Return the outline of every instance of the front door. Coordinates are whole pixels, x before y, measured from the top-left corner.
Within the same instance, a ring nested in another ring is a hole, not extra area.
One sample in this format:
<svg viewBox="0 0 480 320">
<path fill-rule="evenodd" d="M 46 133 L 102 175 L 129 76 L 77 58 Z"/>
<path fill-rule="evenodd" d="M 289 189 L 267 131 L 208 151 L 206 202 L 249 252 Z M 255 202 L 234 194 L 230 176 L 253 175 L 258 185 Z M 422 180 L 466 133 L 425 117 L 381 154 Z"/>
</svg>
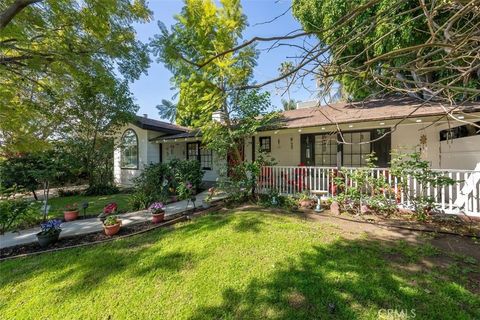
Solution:
<svg viewBox="0 0 480 320">
<path fill-rule="evenodd" d="M 315 152 L 314 148 L 315 144 L 315 135 L 311 134 L 302 134 L 301 137 L 301 164 L 307 166 L 314 166 L 315 164 L 315 158 L 314 156 Z"/>
</svg>

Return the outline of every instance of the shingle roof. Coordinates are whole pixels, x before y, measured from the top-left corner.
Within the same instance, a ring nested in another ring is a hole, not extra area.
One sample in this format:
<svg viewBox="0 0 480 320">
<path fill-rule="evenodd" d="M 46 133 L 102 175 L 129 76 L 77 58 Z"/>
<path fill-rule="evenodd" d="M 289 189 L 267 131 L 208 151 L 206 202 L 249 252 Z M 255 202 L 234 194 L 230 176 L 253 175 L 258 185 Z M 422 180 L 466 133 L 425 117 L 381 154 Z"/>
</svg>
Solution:
<svg viewBox="0 0 480 320">
<path fill-rule="evenodd" d="M 167 133 L 168 134 L 175 134 L 189 131 L 189 129 L 185 127 L 180 126 L 166 122 L 139 116 L 136 116 L 135 124 L 141 128 L 144 129 Z"/>
<path fill-rule="evenodd" d="M 389 98 L 391 99 L 374 100 L 363 102 L 349 103 L 347 102 L 337 103 L 325 106 L 315 106 L 307 108 L 302 108 L 283 112 L 281 122 L 282 128 L 296 128 L 331 124 L 334 123 L 346 123 L 379 120 L 400 119 L 407 116 L 412 117 L 440 115 L 445 113 L 445 109 L 438 103 L 427 103 L 423 105 L 420 101 L 409 98 Z M 452 107 L 444 106 L 448 110 L 468 112 L 480 111 L 480 103 L 461 106 L 455 109 Z"/>
</svg>

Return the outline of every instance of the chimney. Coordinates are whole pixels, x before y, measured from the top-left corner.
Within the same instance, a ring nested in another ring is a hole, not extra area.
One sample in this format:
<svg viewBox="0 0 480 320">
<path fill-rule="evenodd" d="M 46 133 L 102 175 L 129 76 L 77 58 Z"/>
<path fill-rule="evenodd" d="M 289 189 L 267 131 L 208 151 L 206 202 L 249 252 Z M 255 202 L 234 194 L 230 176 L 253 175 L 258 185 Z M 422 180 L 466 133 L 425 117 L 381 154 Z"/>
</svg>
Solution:
<svg viewBox="0 0 480 320">
<path fill-rule="evenodd" d="M 221 124 L 225 124 L 226 120 L 225 122 L 226 117 L 225 113 L 222 111 L 216 111 L 212 113 L 212 120 Z"/>
<path fill-rule="evenodd" d="M 148 114 L 143 114 L 144 118 L 148 118 Z"/>
</svg>

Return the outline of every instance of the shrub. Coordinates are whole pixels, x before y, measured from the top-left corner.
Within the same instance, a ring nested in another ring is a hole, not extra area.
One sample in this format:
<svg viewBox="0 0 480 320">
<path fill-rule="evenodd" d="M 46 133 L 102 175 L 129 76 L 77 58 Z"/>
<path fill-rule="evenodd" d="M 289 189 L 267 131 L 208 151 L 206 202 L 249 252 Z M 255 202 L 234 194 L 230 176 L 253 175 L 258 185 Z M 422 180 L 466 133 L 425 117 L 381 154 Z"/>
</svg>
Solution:
<svg viewBox="0 0 480 320">
<path fill-rule="evenodd" d="M 147 209 L 153 202 L 157 201 L 166 202 L 171 191 L 178 193 L 181 199 L 185 199 L 200 188 L 203 175 L 199 162 L 195 160 L 173 160 L 169 163 L 162 163 L 152 164 L 145 168 L 142 173 L 138 177 L 134 179 L 134 191 L 130 198 L 130 204 L 134 210 Z M 191 184 L 191 188 L 187 189 L 187 184 Z"/>
<path fill-rule="evenodd" d="M 196 160 L 172 160 L 168 165 L 171 171 L 171 175 L 174 180 L 175 187 L 178 187 L 182 183 L 191 183 L 195 192 L 201 187 L 202 180 L 204 173 L 201 169 L 200 163 Z"/>
<path fill-rule="evenodd" d="M 0 201 L 0 233 L 11 231 L 18 229 L 24 226 L 30 225 L 38 222 L 41 218 L 39 204 L 34 202 L 30 202 L 23 200 L 15 200 L 11 199 L 9 200 L 4 200 Z"/>
<path fill-rule="evenodd" d="M 156 201 L 156 199 L 155 198 L 150 196 L 145 192 L 141 190 L 136 190 L 135 192 L 130 195 L 129 200 L 128 199 L 129 204 L 133 210 L 140 210 L 148 208 L 150 204 Z"/>
</svg>

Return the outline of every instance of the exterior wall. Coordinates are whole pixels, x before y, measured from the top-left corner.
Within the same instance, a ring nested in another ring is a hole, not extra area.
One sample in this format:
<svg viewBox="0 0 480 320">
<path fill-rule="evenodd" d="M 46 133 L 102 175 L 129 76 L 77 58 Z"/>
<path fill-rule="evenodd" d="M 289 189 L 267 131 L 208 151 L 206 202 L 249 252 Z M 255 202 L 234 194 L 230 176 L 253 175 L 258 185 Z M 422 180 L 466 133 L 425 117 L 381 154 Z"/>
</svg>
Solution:
<svg viewBox="0 0 480 320">
<path fill-rule="evenodd" d="M 402 151 L 409 152 L 416 150 L 421 150 L 422 158 L 430 162 L 431 167 L 437 169 L 456 169 L 473 170 L 480 161 L 480 135 L 461 138 L 445 141 L 440 141 L 440 131 L 449 128 L 448 123 L 442 123 L 436 124 L 427 123 L 423 124 L 414 124 L 399 126 L 397 130 L 392 134 L 392 149 L 398 149 Z M 425 146 L 420 149 L 420 137 L 423 133 L 427 138 L 427 142 Z M 460 125 L 460 123 L 454 123 L 453 127 Z"/>
<path fill-rule="evenodd" d="M 124 126 L 120 131 L 115 140 L 115 145 L 120 146 L 120 140 L 124 132 L 128 129 L 134 130 L 137 135 L 138 141 L 138 169 L 121 169 L 121 151 L 119 147 L 116 147 L 114 151 L 114 179 L 116 184 L 127 186 L 132 185 L 132 179 L 138 176 L 146 166 L 152 163 L 157 163 L 159 160 L 159 148 L 158 144 L 150 142 L 149 139 L 161 135 L 160 133 L 142 129 L 132 124 Z"/>
<path fill-rule="evenodd" d="M 424 120 L 421 124 L 410 120 L 405 124 L 400 125 L 391 133 L 391 150 L 396 150 L 407 153 L 417 150 L 421 151 L 422 158 L 430 162 L 431 167 L 437 169 L 456 169 L 473 170 L 480 161 L 480 135 L 456 139 L 449 141 L 440 141 L 440 131 L 449 128 L 448 123 L 442 122 L 434 123 L 430 120 Z M 301 162 L 300 145 L 300 135 L 303 133 L 321 133 L 335 130 L 335 128 L 323 127 L 310 127 L 312 128 L 292 129 L 288 129 L 275 131 L 261 132 L 255 135 L 256 155 L 258 155 L 260 137 L 268 136 L 271 137 L 271 152 L 270 154 L 279 166 L 296 166 Z M 357 130 L 370 129 L 382 127 L 387 128 L 389 127 L 388 123 L 382 126 L 374 123 L 357 123 L 353 129 Z M 250 162 L 252 158 L 252 143 L 250 138 L 245 140 L 245 159 Z M 426 135 L 426 144 L 421 146 L 420 140 L 422 135 Z M 354 130 L 348 128 L 342 128 L 345 132 Z M 455 123 L 450 126 L 456 126 L 461 125 L 461 123 Z"/>
<path fill-rule="evenodd" d="M 132 179 L 136 177 L 140 174 L 141 170 L 147 162 L 147 131 L 139 128 L 131 124 L 125 126 L 119 131 L 119 135 L 116 137 L 115 142 L 116 147 L 114 151 L 114 175 L 115 183 L 122 185 L 130 185 Z M 121 150 L 119 146 L 121 141 L 121 137 L 127 129 L 131 129 L 135 131 L 138 139 L 138 169 L 121 169 Z"/>
<path fill-rule="evenodd" d="M 271 137 L 271 150 L 270 155 L 276 162 L 280 166 L 295 166 L 299 165 L 301 161 L 300 146 L 300 133 L 296 132 L 282 132 L 280 129 L 276 135 L 275 132 L 267 133 L 258 133 L 255 137 L 255 154 L 257 157 L 260 147 L 260 137 Z M 245 139 L 245 160 L 251 161 L 252 157 L 252 139 Z"/>
</svg>

